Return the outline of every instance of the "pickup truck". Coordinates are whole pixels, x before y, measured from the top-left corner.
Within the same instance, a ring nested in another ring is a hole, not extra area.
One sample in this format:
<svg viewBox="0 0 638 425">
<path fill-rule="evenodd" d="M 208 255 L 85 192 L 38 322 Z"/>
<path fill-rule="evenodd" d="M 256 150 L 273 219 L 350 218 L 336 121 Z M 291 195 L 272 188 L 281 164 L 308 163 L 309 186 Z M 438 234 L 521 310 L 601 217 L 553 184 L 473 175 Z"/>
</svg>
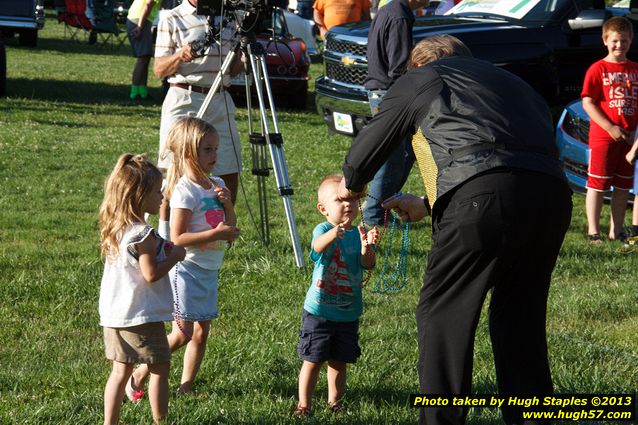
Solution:
<svg viewBox="0 0 638 425">
<path fill-rule="evenodd" d="M 613 15 L 627 15 L 632 18 L 631 7 L 605 7 L 603 0 L 464 0 L 443 15 L 417 17 L 413 31 L 414 43 L 430 35 L 446 33 L 458 37 L 470 48 L 474 56 L 491 62 L 521 77 L 539 92 L 557 114 L 569 101 L 579 97 L 585 72 L 592 63 L 606 56 L 606 50 L 602 42 L 601 29 L 603 21 Z M 326 37 L 324 55 L 324 75 L 316 79 L 315 92 L 317 110 L 323 117 L 330 131 L 353 136 L 370 120 L 370 110 L 366 91 L 363 85 L 367 75 L 367 61 L 366 52 L 369 21 L 332 27 Z M 630 52 L 638 52 L 637 36 Z"/>
<path fill-rule="evenodd" d="M 0 42 L 0 97 L 4 97 L 6 94 L 6 51 L 4 43 L 1 39 Z"/>
<path fill-rule="evenodd" d="M 37 43 L 38 30 L 43 27 L 45 20 L 43 0 L 2 0 L 0 10 L 0 34 L 5 37 L 12 37 L 16 32 L 19 36 L 19 44 L 25 46 L 31 46 L 35 47 Z"/>
</svg>

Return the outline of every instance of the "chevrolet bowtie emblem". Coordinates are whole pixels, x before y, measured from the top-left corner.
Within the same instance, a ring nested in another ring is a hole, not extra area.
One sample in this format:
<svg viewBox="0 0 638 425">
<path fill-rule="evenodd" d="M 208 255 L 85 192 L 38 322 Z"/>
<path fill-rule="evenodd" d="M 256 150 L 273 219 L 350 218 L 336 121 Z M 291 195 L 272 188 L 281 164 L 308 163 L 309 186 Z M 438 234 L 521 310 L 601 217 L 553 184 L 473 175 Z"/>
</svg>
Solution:
<svg viewBox="0 0 638 425">
<path fill-rule="evenodd" d="M 353 58 L 349 56 L 345 56 L 341 58 L 341 63 L 345 66 L 351 66 L 355 64 L 356 60 Z"/>
</svg>

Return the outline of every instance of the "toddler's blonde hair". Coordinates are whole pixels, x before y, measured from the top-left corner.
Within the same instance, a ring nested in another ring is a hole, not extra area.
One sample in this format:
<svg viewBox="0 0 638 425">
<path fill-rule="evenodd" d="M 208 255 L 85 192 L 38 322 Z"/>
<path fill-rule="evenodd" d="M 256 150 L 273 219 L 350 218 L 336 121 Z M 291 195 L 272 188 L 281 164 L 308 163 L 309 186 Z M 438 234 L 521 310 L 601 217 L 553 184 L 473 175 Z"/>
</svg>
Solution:
<svg viewBox="0 0 638 425">
<path fill-rule="evenodd" d="M 162 175 L 158 168 L 148 160 L 145 154 L 135 155 L 128 153 L 120 156 L 113 170 L 105 182 L 104 198 L 99 210 L 98 222 L 101 240 L 100 245 L 102 256 L 110 260 L 117 256 L 119 251 L 119 240 L 124 229 L 135 222 L 145 222 L 143 209 L 146 198 L 162 181 Z"/>
<path fill-rule="evenodd" d="M 167 177 L 167 182 L 164 192 L 165 199 L 170 199 L 172 192 L 179 180 L 189 169 L 196 179 L 206 180 L 209 176 L 204 171 L 199 164 L 198 149 L 205 135 L 210 134 L 218 137 L 218 133 L 214 127 L 202 119 L 194 117 L 187 117 L 181 119 L 175 123 L 168 133 L 164 155 L 168 151 L 172 152 L 173 156 L 173 161 L 168 170 Z"/>
<path fill-rule="evenodd" d="M 322 192 L 325 186 L 330 183 L 335 183 L 339 184 L 341 181 L 343 177 L 341 174 L 329 174 L 324 177 L 321 181 L 317 190 L 318 202 L 322 202 Z"/>
</svg>

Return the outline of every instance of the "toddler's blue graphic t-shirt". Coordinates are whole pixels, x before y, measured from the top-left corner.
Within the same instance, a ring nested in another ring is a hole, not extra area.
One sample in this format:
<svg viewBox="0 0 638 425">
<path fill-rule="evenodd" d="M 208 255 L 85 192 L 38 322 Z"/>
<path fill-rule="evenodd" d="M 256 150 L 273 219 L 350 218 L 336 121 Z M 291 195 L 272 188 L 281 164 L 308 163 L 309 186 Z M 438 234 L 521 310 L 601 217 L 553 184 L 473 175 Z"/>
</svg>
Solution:
<svg viewBox="0 0 638 425">
<path fill-rule="evenodd" d="M 312 279 L 312 283 L 307 293 L 304 304 L 304 309 L 313 315 L 317 315 L 332 321 L 355 321 L 360 317 L 363 307 L 361 288 L 362 280 L 362 269 L 360 261 L 361 251 L 361 242 L 359 231 L 355 226 L 344 232 L 344 238 L 335 240 L 324 252 L 320 253 L 311 250 L 310 258 L 315 264 Z M 316 226 L 313 232 L 313 241 L 334 227 L 331 223 L 325 222 Z"/>
</svg>

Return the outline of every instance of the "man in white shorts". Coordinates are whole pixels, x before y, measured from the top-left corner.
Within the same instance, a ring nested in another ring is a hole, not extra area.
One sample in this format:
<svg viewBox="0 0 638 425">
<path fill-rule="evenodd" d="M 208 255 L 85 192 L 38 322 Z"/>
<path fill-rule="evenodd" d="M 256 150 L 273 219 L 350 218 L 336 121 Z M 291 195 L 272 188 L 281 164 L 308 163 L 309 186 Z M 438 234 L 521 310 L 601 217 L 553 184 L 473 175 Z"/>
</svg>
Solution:
<svg viewBox="0 0 638 425">
<path fill-rule="evenodd" d="M 197 114 L 226 56 L 235 45 L 233 25 L 225 27 L 221 32 L 221 46 L 217 43 L 206 47 L 201 58 L 191 47 L 190 43 L 197 40 L 204 40 L 208 31 L 209 26 L 206 16 L 197 15 L 197 0 L 184 0 L 182 4 L 161 15 L 158 27 L 155 54 L 154 73 L 161 78 L 169 77 L 170 87 L 163 103 L 161 117 L 158 168 L 166 170 L 171 163 L 172 157 L 163 153 L 167 135 L 174 122 L 183 117 Z M 235 106 L 231 96 L 223 90 L 215 94 L 202 118 L 214 126 L 220 137 L 217 162 L 212 174 L 222 178 L 231 192 L 233 203 L 237 199 L 238 175 L 241 170 L 241 147 L 235 119 Z M 238 74 L 243 68 L 241 54 L 237 54 L 223 78 L 223 86 L 229 85 L 231 77 Z M 169 212 L 166 199 L 160 212 L 160 221 L 167 221 Z"/>
</svg>

